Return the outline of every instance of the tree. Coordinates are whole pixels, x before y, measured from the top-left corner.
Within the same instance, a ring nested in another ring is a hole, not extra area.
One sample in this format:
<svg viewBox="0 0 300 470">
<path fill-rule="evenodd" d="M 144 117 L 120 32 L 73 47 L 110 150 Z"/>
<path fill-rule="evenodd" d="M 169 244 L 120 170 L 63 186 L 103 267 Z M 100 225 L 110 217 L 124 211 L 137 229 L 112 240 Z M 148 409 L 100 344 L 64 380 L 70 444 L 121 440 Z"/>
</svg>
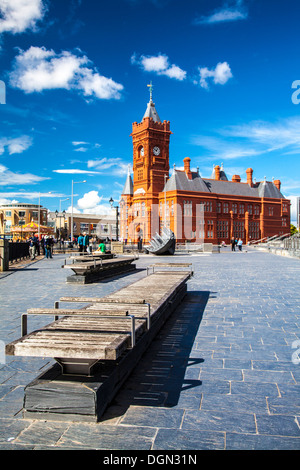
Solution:
<svg viewBox="0 0 300 470">
<path fill-rule="evenodd" d="M 293 234 L 298 233 L 298 231 L 296 227 L 292 224 L 290 226 L 290 231 L 291 235 L 295 235 Z"/>
</svg>

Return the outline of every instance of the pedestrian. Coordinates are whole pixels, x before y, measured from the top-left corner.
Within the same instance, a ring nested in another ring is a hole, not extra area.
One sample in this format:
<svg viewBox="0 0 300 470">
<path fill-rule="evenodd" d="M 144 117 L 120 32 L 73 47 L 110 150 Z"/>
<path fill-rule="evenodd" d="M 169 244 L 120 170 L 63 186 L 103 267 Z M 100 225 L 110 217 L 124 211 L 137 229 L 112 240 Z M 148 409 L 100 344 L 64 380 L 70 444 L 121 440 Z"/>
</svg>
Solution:
<svg viewBox="0 0 300 470">
<path fill-rule="evenodd" d="M 239 251 L 242 251 L 242 245 L 243 243 L 241 238 L 240 237 L 237 243 L 237 244 Z"/>
<path fill-rule="evenodd" d="M 45 247 L 45 254 L 46 258 L 52 258 L 52 239 L 48 236 L 45 237 L 45 243 L 44 241 Z"/>
<path fill-rule="evenodd" d="M 34 236 L 34 241 L 36 248 L 36 253 L 39 257 L 40 253 L 40 241 L 37 235 Z"/>
<path fill-rule="evenodd" d="M 78 247 L 79 247 L 78 251 L 81 252 L 83 252 L 83 236 L 80 232 L 80 234 L 77 241 L 78 243 Z"/>
<path fill-rule="evenodd" d="M 83 242 L 83 251 L 86 252 L 88 251 L 89 241 L 89 235 L 85 232 L 84 231 Z"/>
<path fill-rule="evenodd" d="M 141 252 L 142 250 L 142 246 L 143 240 L 139 235 L 138 240 L 138 251 Z"/>
<path fill-rule="evenodd" d="M 234 238 L 235 237 L 232 237 L 230 242 L 231 244 L 231 251 L 235 251 L 235 248 L 236 242 Z"/>
<path fill-rule="evenodd" d="M 29 241 L 29 253 L 32 261 L 33 260 L 35 259 L 36 251 L 36 244 L 34 238 L 35 237 L 30 237 L 28 241 Z"/>
<path fill-rule="evenodd" d="M 45 256 L 45 237 L 46 236 L 42 235 L 41 242 L 41 246 L 43 255 Z"/>
</svg>

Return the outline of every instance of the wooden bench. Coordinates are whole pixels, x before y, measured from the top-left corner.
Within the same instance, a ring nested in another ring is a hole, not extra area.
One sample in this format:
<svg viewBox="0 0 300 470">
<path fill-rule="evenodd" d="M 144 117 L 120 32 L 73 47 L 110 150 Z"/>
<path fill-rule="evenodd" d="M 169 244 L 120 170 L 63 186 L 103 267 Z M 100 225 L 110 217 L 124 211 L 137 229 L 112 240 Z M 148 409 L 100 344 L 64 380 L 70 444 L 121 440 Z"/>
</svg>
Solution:
<svg viewBox="0 0 300 470">
<path fill-rule="evenodd" d="M 97 421 L 122 384 L 147 348 L 165 321 L 183 299 L 187 288 L 186 284 L 191 275 L 191 271 L 153 273 L 121 289 L 102 298 L 94 297 L 62 297 L 55 303 L 54 308 L 32 308 L 22 315 L 22 337 L 6 345 L 6 354 L 27 357 L 51 357 L 57 362 L 48 370 L 25 388 L 24 407 L 24 416 L 45 419 L 63 419 Z M 30 315 L 54 316 L 54 321 L 28 334 L 28 319 Z M 77 308 L 65 308 L 60 305 L 67 302 L 73 304 L 88 304 Z"/>
<path fill-rule="evenodd" d="M 109 259 L 95 258 L 90 261 L 81 261 L 76 263 L 63 265 L 63 268 L 72 270 L 75 274 L 67 277 L 66 281 L 69 283 L 85 284 L 98 281 L 102 279 L 136 269 L 136 265 L 132 264 L 136 259 L 136 257 L 117 257 Z"/>
<path fill-rule="evenodd" d="M 67 257 L 65 260 L 65 264 L 67 264 L 67 260 L 71 260 L 72 263 L 79 262 L 92 261 L 96 259 L 96 260 L 103 259 L 111 259 L 115 257 L 116 256 L 112 253 L 108 253 L 95 252 L 91 253 L 83 253 L 81 254 L 79 253 L 75 255 L 70 255 L 68 259 Z"/>
<path fill-rule="evenodd" d="M 151 268 L 152 268 L 152 273 L 154 273 L 156 267 L 160 269 L 163 268 L 169 268 L 167 269 L 174 268 L 189 268 L 191 275 L 193 275 L 193 264 L 191 263 L 156 263 L 148 266 L 147 267 L 147 275 L 148 275 Z"/>
</svg>

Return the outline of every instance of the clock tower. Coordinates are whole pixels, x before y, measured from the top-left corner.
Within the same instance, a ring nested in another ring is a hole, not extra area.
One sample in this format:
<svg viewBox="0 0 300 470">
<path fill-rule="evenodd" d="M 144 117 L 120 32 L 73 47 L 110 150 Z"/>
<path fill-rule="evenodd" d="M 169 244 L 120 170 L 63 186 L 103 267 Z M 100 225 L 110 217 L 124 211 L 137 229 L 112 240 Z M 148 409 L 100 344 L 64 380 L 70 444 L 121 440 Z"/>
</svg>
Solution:
<svg viewBox="0 0 300 470">
<path fill-rule="evenodd" d="M 169 160 L 170 122 L 165 120 L 161 121 L 155 107 L 152 97 L 153 88 L 152 83 L 148 86 L 150 90 L 150 101 L 148 102 L 146 111 L 140 123 L 135 122 L 132 124 L 133 156 L 133 198 L 132 202 L 134 207 L 145 207 L 145 217 L 148 218 L 149 227 L 153 204 L 158 206 L 158 195 L 163 190 L 166 180 L 169 176 Z M 154 234 L 148 233 L 147 240 Z"/>
<path fill-rule="evenodd" d="M 150 100 L 141 123 L 134 122 L 132 126 L 133 152 L 133 161 L 134 191 L 144 192 L 156 198 L 159 192 L 163 190 L 165 182 L 165 175 L 169 177 L 169 144 L 171 131 L 170 130 L 170 121 L 165 121 L 161 122 L 152 99 L 152 83 L 150 86 Z"/>
</svg>

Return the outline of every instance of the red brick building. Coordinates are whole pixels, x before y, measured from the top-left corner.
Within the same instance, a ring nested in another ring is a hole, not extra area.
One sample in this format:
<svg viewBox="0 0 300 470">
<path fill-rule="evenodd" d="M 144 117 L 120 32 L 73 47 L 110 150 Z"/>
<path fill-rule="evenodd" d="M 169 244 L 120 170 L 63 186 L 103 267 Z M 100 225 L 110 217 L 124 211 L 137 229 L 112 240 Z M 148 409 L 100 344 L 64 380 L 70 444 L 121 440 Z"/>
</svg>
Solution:
<svg viewBox="0 0 300 470">
<path fill-rule="evenodd" d="M 149 96 L 151 97 L 141 123 L 134 122 L 132 126 L 133 154 L 133 181 L 129 172 L 123 191 L 120 204 L 120 234 L 122 239 L 136 242 L 140 235 L 145 243 L 157 232 L 159 233 L 164 225 L 170 228 L 175 234 L 177 242 L 209 242 L 216 244 L 223 242 L 229 243 L 231 237 L 241 238 L 245 242 L 288 233 L 290 229 L 290 201 L 284 198 L 280 190 L 281 184 L 280 180 L 256 182 L 253 178 L 253 169 L 247 168 L 247 180 L 242 183 L 240 175 L 234 175 L 230 182 L 222 166 L 215 166 L 211 178 L 202 178 L 199 171 L 191 171 L 189 157 L 184 159 L 184 170 L 178 170 L 174 167 L 171 175 L 169 175 L 169 143 L 171 134 L 169 121 L 161 121 L 152 100 L 152 89 Z"/>
</svg>

